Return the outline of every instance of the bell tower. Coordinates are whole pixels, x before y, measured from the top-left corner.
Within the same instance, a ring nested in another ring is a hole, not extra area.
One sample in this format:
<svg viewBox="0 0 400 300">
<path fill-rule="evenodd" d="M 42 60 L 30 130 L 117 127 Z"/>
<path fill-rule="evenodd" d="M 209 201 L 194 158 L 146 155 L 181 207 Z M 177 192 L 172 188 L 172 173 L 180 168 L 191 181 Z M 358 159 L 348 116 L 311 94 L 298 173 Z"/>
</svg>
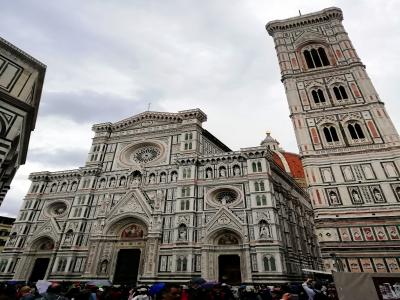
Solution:
<svg viewBox="0 0 400 300">
<path fill-rule="evenodd" d="M 294 129 L 308 184 L 308 189 L 314 209 L 318 236 L 326 269 L 356 272 L 400 272 L 400 176 L 400 141 L 399 136 L 352 43 L 342 24 L 343 14 L 340 8 L 331 7 L 321 11 L 287 19 L 269 22 L 266 26 L 268 33 L 273 37 Z"/>
</svg>

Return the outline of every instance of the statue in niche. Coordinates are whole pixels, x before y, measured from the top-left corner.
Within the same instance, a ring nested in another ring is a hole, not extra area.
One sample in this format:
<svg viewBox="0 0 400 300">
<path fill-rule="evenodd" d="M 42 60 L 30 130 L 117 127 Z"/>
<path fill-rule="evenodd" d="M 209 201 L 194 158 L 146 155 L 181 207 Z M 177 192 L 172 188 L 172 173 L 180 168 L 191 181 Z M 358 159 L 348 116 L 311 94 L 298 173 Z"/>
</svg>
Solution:
<svg viewBox="0 0 400 300">
<path fill-rule="evenodd" d="M 266 221 L 262 220 L 259 224 L 259 235 L 261 239 L 264 238 L 270 238 L 271 236 L 270 228 Z"/>
<path fill-rule="evenodd" d="M 376 201 L 381 202 L 384 200 L 382 195 L 380 191 L 376 188 L 374 190 L 373 188 L 373 193 Z"/>
<path fill-rule="evenodd" d="M 120 182 L 120 186 L 125 186 L 126 182 L 126 178 L 125 177 L 121 177 Z"/>
<path fill-rule="evenodd" d="M 109 187 L 110 186 L 111 187 L 115 187 L 115 178 L 114 177 L 110 179 Z"/>
<path fill-rule="evenodd" d="M 361 199 L 357 190 L 354 190 L 351 192 L 352 196 L 354 202 L 358 203 L 362 202 L 362 199 Z"/>
<path fill-rule="evenodd" d="M 178 236 L 179 240 L 186 240 L 187 238 L 187 232 L 186 228 L 182 226 L 182 227 L 179 228 Z"/>
<path fill-rule="evenodd" d="M 108 260 L 103 260 L 100 265 L 100 273 L 103 274 L 107 273 L 108 264 Z"/>
<path fill-rule="evenodd" d="M 237 166 L 235 166 L 233 170 L 234 171 L 234 175 L 236 176 L 240 176 L 240 168 Z"/>
<path fill-rule="evenodd" d="M 212 179 L 212 170 L 211 169 L 207 169 L 206 172 L 206 178 L 210 179 L 211 177 Z"/>
<path fill-rule="evenodd" d="M 132 183 L 134 185 L 138 185 L 140 184 L 142 180 L 142 176 L 140 172 L 138 171 L 136 171 L 132 173 L 133 178 Z"/>
<path fill-rule="evenodd" d="M 74 231 L 70 230 L 66 233 L 65 237 L 64 242 L 65 245 L 69 245 L 72 244 L 73 234 L 73 232 Z"/>
<path fill-rule="evenodd" d="M 396 187 L 395 192 L 396 190 L 396 194 L 399 200 L 400 200 L 400 186 Z"/>
<path fill-rule="evenodd" d="M 155 182 L 155 175 L 153 174 L 151 174 L 149 178 L 149 182 L 150 184 L 154 184 Z"/>
<path fill-rule="evenodd" d="M 164 173 L 162 173 L 160 177 L 160 182 L 165 183 L 166 181 L 166 174 Z"/>
<path fill-rule="evenodd" d="M 339 204 L 340 204 L 340 202 L 336 193 L 337 192 L 332 191 L 328 193 L 330 194 L 329 195 L 330 203 L 334 205 Z"/>
<path fill-rule="evenodd" d="M 220 177 L 225 177 L 226 176 L 226 172 L 225 168 L 220 168 L 219 173 Z"/>
</svg>

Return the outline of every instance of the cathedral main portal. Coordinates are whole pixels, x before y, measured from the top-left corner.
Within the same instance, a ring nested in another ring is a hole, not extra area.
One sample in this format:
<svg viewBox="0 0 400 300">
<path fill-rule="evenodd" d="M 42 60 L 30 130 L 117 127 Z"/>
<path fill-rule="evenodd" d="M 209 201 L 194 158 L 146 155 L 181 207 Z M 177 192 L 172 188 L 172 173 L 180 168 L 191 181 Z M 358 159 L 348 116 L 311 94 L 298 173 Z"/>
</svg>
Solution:
<svg viewBox="0 0 400 300">
<path fill-rule="evenodd" d="M 45 279 L 44 278 L 48 267 L 49 266 L 50 258 L 37 258 L 35 261 L 32 271 L 29 281 L 32 282 L 36 282 L 39 280 Z"/>
<path fill-rule="evenodd" d="M 141 251 L 138 249 L 120 249 L 118 253 L 117 259 L 117 263 L 113 282 L 115 284 L 131 284 L 135 285 L 137 281 L 140 259 Z"/>
<path fill-rule="evenodd" d="M 240 255 L 220 255 L 218 258 L 219 280 L 221 282 L 223 282 L 232 285 L 240 285 L 241 281 L 240 259 Z"/>
</svg>

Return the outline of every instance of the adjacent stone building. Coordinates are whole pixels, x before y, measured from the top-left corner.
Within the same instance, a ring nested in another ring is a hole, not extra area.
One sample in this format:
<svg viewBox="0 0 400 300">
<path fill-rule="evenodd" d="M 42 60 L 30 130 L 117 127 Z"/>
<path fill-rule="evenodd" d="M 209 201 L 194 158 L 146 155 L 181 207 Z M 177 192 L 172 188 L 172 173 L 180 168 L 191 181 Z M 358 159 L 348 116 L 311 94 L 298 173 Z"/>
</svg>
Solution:
<svg viewBox="0 0 400 300">
<path fill-rule="evenodd" d="M 195 276 L 237 284 L 241 282 L 284 282 L 301 278 L 301 268 L 318 269 L 321 265 L 313 223 L 312 205 L 302 186 L 305 180 L 299 156 L 279 149 L 278 142 L 268 134 L 260 146 L 233 151 L 201 126 L 207 117 L 199 108 L 175 113 L 145 112 L 115 123 L 105 123 L 92 126 L 95 133 L 85 166 L 78 169 L 58 172 L 42 172 L 30 174 L 32 185 L 22 207 L 0 260 L 0 279 L 31 280 L 45 278 L 53 280 L 111 279 L 114 283 L 167 281 L 184 282 Z"/>
<path fill-rule="evenodd" d="M 314 13 L 268 23 L 266 29 L 274 39 L 283 82 L 285 89 L 300 153 L 305 170 L 308 189 L 314 209 L 317 232 L 326 269 L 332 269 L 356 272 L 400 272 L 400 176 L 400 143 L 399 136 L 355 49 L 342 24 L 343 17 L 341 9 L 333 7 Z"/>
<path fill-rule="evenodd" d="M 30 135 L 34 129 L 39 105 L 46 66 L 32 57 L 0 37 L 0 205 L 10 187 L 10 184 L 19 166 L 25 163 Z"/>
</svg>

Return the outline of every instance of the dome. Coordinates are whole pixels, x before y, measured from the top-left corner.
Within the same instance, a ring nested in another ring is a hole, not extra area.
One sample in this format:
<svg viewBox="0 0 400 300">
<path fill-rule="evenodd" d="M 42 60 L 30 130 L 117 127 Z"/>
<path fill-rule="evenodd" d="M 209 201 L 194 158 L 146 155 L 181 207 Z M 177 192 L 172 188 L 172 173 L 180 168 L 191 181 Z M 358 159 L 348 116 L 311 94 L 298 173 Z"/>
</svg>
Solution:
<svg viewBox="0 0 400 300">
<path fill-rule="evenodd" d="M 305 175 L 303 166 L 299 155 L 294 153 L 282 151 L 273 151 L 273 158 L 276 164 L 294 178 L 302 187 L 306 187 Z"/>
</svg>

